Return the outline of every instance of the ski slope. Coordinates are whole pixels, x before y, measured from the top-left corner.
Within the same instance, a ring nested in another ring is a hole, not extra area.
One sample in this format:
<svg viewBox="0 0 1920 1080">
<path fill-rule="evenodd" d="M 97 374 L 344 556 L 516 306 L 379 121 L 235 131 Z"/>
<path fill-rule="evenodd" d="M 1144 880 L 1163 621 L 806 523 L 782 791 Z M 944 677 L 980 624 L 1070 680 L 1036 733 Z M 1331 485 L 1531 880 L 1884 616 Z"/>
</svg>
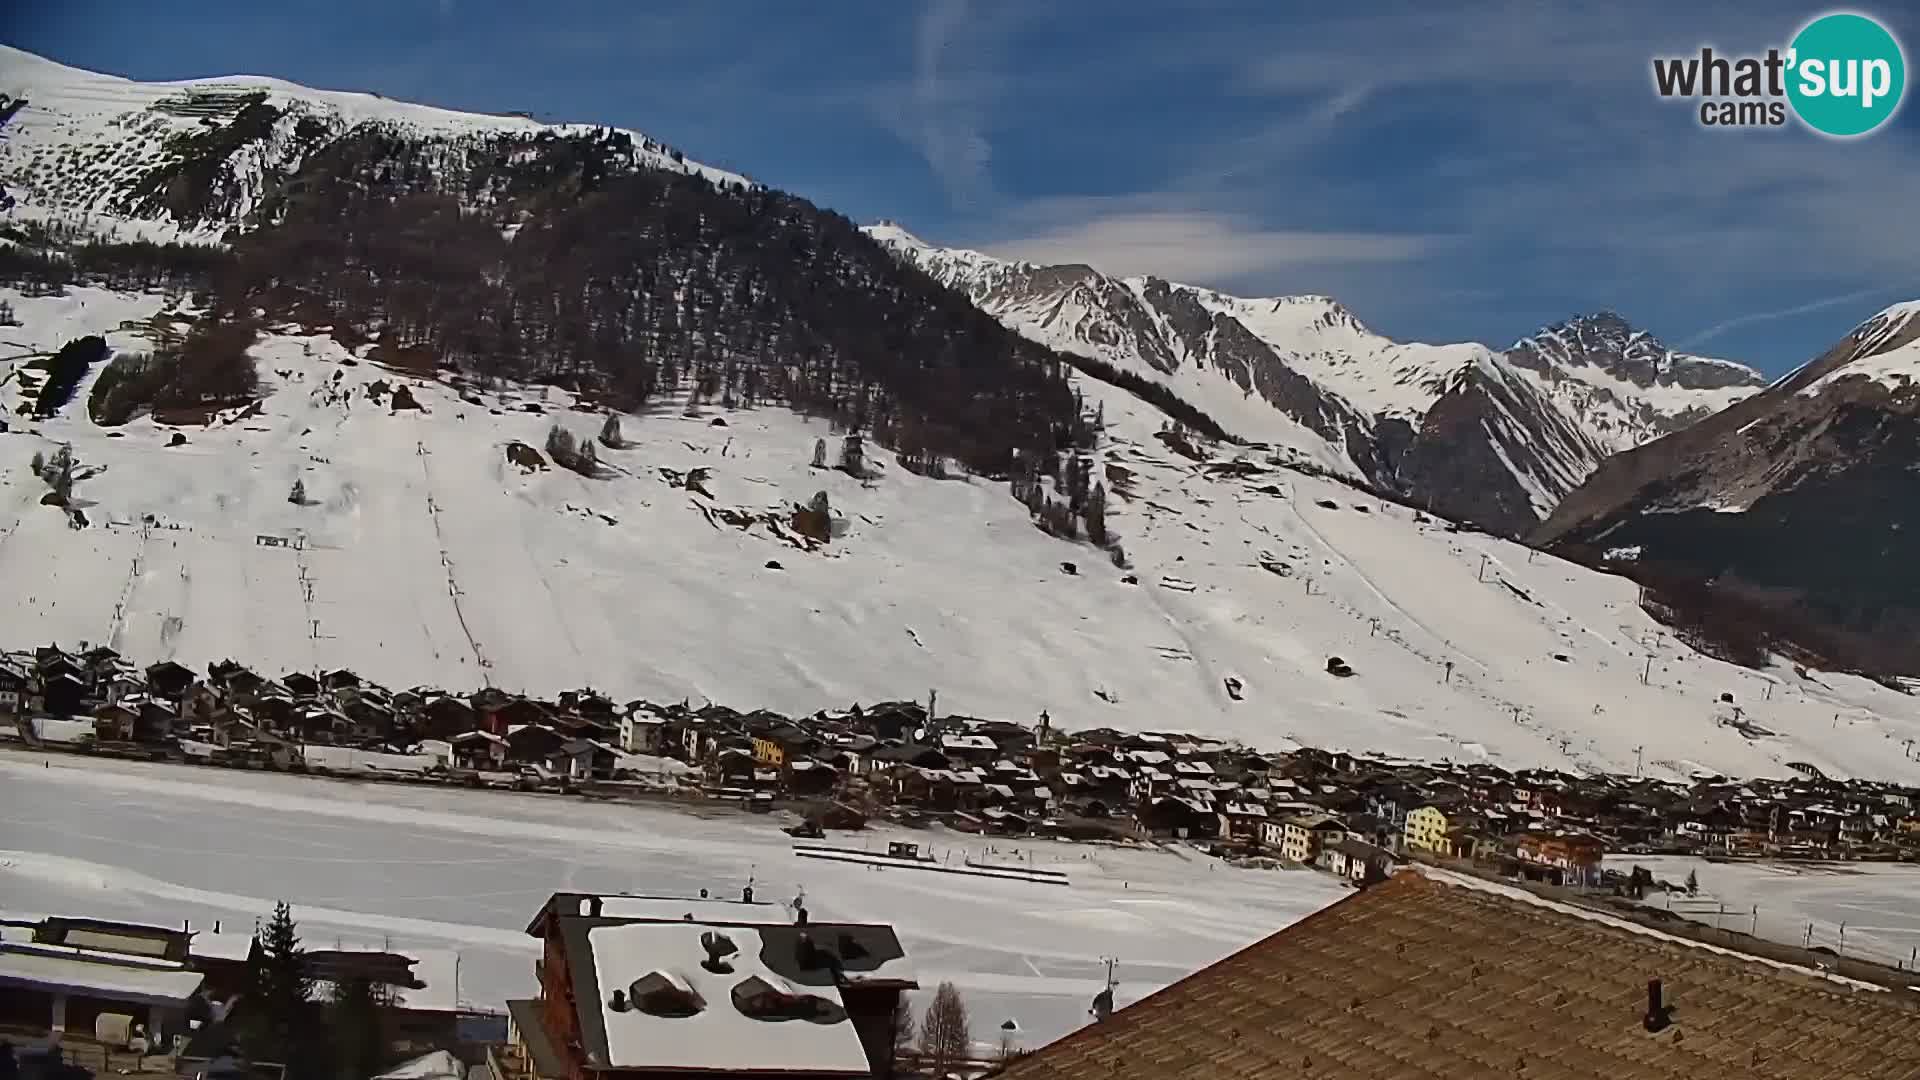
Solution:
<svg viewBox="0 0 1920 1080">
<path fill-rule="evenodd" d="M 542 388 L 459 389 L 358 361 L 329 338 L 289 332 L 266 337 L 253 351 L 269 391 L 255 415 L 228 414 L 168 449 L 169 430 L 145 418 L 109 432 L 86 417 L 87 383 L 62 415 L 37 424 L 15 414 L 19 380 L 0 383 L 0 403 L 16 430 L 0 437 L 0 594 L 12 599 L 6 645 L 106 642 L 143 662 L 173 657 L 196 666 L 230 656 L 269 670 L 350 667 L 389 686 L 500 687 L 544 694 L 589 684 L 622 700 L 699 698 L 795 713 L 937 692 L 953 713 L 1026 720 L 1047 709 L 1059 727 L 1194 730 L 1275 750 L 1297 743 L 1424 757 L 1684 776 L 1695 770 L 1779 776 L 1801 761 L 1838 775 L 1920 781 L 1907 741 L 1920 738 L 1920 701 L 1854 677 L 1738 669 L 1687 651 L 1637 607 L 1635 586 L 1271 465 L 1256 451 L 1199 463 L 1156 439 L 1165 417 L 1127 394 L 1088 380 L 1081 388 L 1105 409 L 1109 527 L 1123 539 L 1130 572 L 1091 547 L 1042 535 L 999 483 L 917 477 L 876 449 L 873 480 L 810 467 L 816 440 L 839 441 L 825 425 L 777 408 L 684 414 L 681 401 L 622 421 L 629 448 L 599 451 L 613 476 L 593 481 L 555 467 L 529 473 L 506 459 L 510 440 L 541 448 L 556 421 L 586 438 L 604 418 Z M 10 356 L 104 329 L 117 348 L 142 345 L 131 321 L 162 309 L 164 299 L 76 289 L 62 299 L 12 297 L 24 325 L 0 333 Z M 82 466 L 75 497 L 92 524 L 71 530 L 27 462 L 69 441 Z M 835 512 L 835 539 L 810 552 L 783 525 L 791 508 L 824 490 Z M 377 383 L 409 385 L 423 411 L 396 411 L 368 395 Z M 1723 692 L 1768 736 L 1736 731 Z M 1358 673 L 1342 680 L 1324 671 L 1337 654 Z M 680 483 L 693 469 L 707 469 L 703 496 Z M 313 505 L 287 502 L 297 478 Z M 303 543 L 263 547 L 262 535 Z"/>
<path fill-rule="evenodd" d="M 877 921 L 895 925 L 927 1001 L 941 980 L 954 980 L 968 1000 L 977 1040 L 991 1048 L 1005 1019 L 1017 1022 L 1017 1041 L 1034 1048 L 1080 1026 L 1104 976 L 1101 956 L 1117 956 L 1118 1004 L 1125 1005 L 1348 894 L 1348 886 L 1319 871 L 1239 870 L 1194 852 L 996 840 L 932 831 L 872 830 L 840 841 L 879 849 L 899 838 L 946 856 L 1025 862 L 1066 871 L 1071 887 L 798 858 L 772 819 L 727 813 L 711 818 L 664 808 L 614 806 L 566 798 L 372 785 L 346 789 L 335 781 L 223 771 L 214 785 L 203 772 L 174 766 L 57 760 L 0 750 L 0 910 L 115 918 L 246 931 L 280 899 L 288 900 L 307 943 L 385 944 L 425 957 L 457 952 L 460 1003 L 498 1010 L 508 998 L 533 994 L 538 942 L 523 929 L 550 893 L 561 890 L 691 896 L 701 889 L 732 898 L 751 879 L 762 899 L 789 901 L 801 893 L 814 920 Z M 430 995 L 456 996 L 429 983 Z"/>
</svg>

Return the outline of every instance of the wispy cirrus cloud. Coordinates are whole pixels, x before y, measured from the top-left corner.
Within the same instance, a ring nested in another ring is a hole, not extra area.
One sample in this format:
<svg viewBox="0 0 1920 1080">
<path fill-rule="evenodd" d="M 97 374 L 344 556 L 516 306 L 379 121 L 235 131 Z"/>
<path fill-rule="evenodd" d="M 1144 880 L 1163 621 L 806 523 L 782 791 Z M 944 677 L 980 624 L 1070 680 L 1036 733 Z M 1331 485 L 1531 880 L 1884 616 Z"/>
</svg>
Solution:
<svg viewBox="0 0 1920 1080">
<path fill-rule="evenodd" d="M 1085 263 L 1107 274 L 1122 276 L 1148 274 L 1196 284 L 1219 285 L 1285 269 L 1359 263 L 1403 262 L 1425 256 L 1446 238 L 1406 234 L 1326 231 L 1266 228 L 1246 214 L 1200 209 L 1149 209 L 1106 205 L 1096 200 L 1082 207 L 1080 215 L 987 245 L 988 252 L 1006 258 L 1042 263 Z"/>
<path fill-rule="evenodd" d="M 1726 342 L 1762 363 L 1791 364 L 1874 297 L 1920 292 L 1920 219 L 1901 210 L 1920 164 L 1913 126 L 1840 146 L 1795 129 L 1715 130 L 1699 126 L 1688 103 L 1658 100 L 1651 87 L 1651 58 L 1713 46 L 1724 52 L 1776 45 L 1805 19 L 1802 10 L 1766 3 L 1672 8 L 1649 3 L 1580 10 L 1517 3 L 1477 14 L 1413 8 L 1236 26 L 1233 38 L 1208 33 L 1204 46 L 1228 76 L 1193 115 L 1221 123 L 1128 134 L 1129 153 L 1166 163 L 1157 181 L 1104 201 L 1042 198 L 999 209 L 989 227 L 970 230 L 976 245 L 1004 254 L 1212 282 L 1237 279 L 1246 289 L 1325 288 L 1412 335 L 1507 340 L 1537 323 L 1611 306 L 1669 338 Z M 1143 81 L 1139 87 L 1101 86 L 1116 115 L 1178 88 Z"/>
<path fill-rule="evenodd" d="M 1920 294 L 1920 285 L 1866 288 L 1820 298 L 1785 308 L 1747 313 L 1723 320 L 1687 337 L 1676 344 L 1676 348 L 1692 348 L 1738 328 L 1812 313 L 1877 297 L 1886 297 L 1908 291 Z"/>
<path fill-rule="evenodd" d="M 930 0 L 919 16 L 914 29 L 914 67 L 910 93 L 910 108 L 905 121 L 906 132 L 953 199 L 965 203 L 987 190 L 991 148 L 981 129 L 981 115 L 974 95 L 953 80 L 945 67 L 947 50 L 965 30 L 971 13 L 969 0 Z"/>
</svg>

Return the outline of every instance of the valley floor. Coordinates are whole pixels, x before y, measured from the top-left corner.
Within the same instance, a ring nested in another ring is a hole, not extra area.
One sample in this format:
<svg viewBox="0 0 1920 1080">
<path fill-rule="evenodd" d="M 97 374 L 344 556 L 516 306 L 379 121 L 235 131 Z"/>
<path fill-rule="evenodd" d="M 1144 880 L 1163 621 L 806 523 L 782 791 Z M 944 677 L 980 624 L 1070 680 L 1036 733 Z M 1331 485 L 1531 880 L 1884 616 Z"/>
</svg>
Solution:
<svg viewBox="0 0 1920 1080">
<path fill-rule="evenodd" d="M 1129 1003 L 1348 894 L 1348 887 L 1322 872 L 1238 870 L 1192 852 L 973 838 L 939 831 L 872 830 L 850 841 L 880 848 L 890 839 L 1066 871 L 1071 888 L 798 858 L 772 819 L 739 815 L 709 819 L 671 810 L 587 803 L 577 799 L 433 790 L 223 771 L 218 784 L 175 766 L 0 753 L 0 911 L 120 918 L 246 931 L 280 899 L 290 901 L 307 941 L 394 945 L 457 954 L 457 997 L 483 1009 L 531 992 L 538 942 L 522 931 L 545 897 L 556 890 L 733 895 L 751 879 L 762 897 L 789 900 L 802 892 L 815 919 L 888 922 L 896 926 L 925 989 L 951 978 L 970 1002 L 977 1040 L 992 1044 L 1002 1021 L 1015 1020 L 1022 1044 L 1035 1047 L 1081 1026 L 1103 979 L 1102 956 L 1117 957 L 1118 1002 Z"/>
</svg>

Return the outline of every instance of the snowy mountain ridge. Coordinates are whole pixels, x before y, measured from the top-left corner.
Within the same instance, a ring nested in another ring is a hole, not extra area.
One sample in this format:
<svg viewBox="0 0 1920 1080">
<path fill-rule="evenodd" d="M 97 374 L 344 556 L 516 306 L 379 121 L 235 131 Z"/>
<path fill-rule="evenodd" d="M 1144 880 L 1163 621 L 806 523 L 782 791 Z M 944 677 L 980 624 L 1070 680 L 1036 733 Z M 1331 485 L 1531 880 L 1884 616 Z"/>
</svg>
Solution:
<svg viewBox="0 0 1920 1080">
<path fill-rule="evenodd" d="M 1863 322 L 1850 336 L 1852 347 L 1842 360 L 1818 372 L 1817 376 L 1798 392 L 1804 395 L 1812 395 L 1842 379 L 1863 378 L 1885 387 L 1894 394 L 1910 390 L 1920 383 L 1920 299 L 1892 305 Z M 1788 375 L 1782 382 L 1794 381 L 1804 368 Z"/>
<path fill-rule="evenodd" d="M 1817 358 L 1722 412 L 1609 460 L 1564 500 L 1533 538 L 1556 546 L 1635 550 L 1644 564 L 1718 583 L 1751 608 L 1748 622 L 1767 617 L 1863 669 L 1905 674 L 1920 670 L 1920 585 L 1907 538 L 1920 523 L 1920 331 L 1920 300 L 1892 305 L 1864 321 Z"/>
<path fill-rule="evenodd" d="M 812 465 L 818 440 L 838 440 L 827 424 L 777 408 L 716 409 L 684 400 L 619 417 L 620 439 L 601 446 L 599 479 L 555 466 L 542 451 L 555 424 L 586 438 L 608 415 L 562 390 L 391 369 L 315 330 L 272 325 L 251 351 L 266 387 L 256 404 L 225 409 L 205 424 L 95 423 L 89 410 L 98 364 L 58 415 L 36 420 L 18 410 L 42 375 L 33 360 L 86 333 L 103 333 L 113 350 L 146 350 L 183 317 L 164 296 L 74 287 L 63 297 L 0 292 L 19 314 L 0 376 L 0 591 L 16 600 L 7 627 L 19 644 L 105 642 L 140 660 L 234 658 L 270 671 L 350 667 L 387 685 L 554 691 L 590 684 L 623 700 L 693 697 L 797 713 L 938 691 L 943 706 L 972 715 L 1028 720 L 1045 708 L 1064 728 L 1187 729 L 1281 750 L 1294 743 L 1417 756 L 1627 772 L 1641 747 L 1653 773 L 1781 774 L 1801 760 L 1834 774 L 1920 778 L 1920 766 L 1889 749 L 1920 734 L 1920 703 L 1861 678 L 1732 667 L 1681 647 L 1636 605 L 1633 583 L 1445 524 L 1287 466 L 1285 454 L 1162 439 L 1165 414 L 1102 381 L 1075 379 L 1107 425 L 1094 462 L 1125 557 L 1043 534 L 999 482 L 922 476 L 875 450 L 865 478 Z M 70 505 L 86 520 L 77 530 L 28 463 L 65 443 L 79 462 Z M 824 544 L 797 530 L 793 512 L 825 492 L 832 521 Z M 1747 711 L 1738 727 L 1717 696 L 1731 691 Z M 1357 674 L 1329 675 L 1332 656 Z"/>
<path fill-rule="evenodd" d="M 0 46 L 0 185 L 15 199 L 17 217 L 71 223 L 123 238 L 211 241 L 254 218 L 267 197 L 313 155 L 346 138 L 401 138 L 435 144 L 448 168 L 463 172 L 468 159 L 489 153 L 500 139 L 576 135 L 623 139 L 623 156 L 630 167 L 665 169 L 701 176 L 718 185 L 751 186 L 747 177 L 685 159 L 680 152 L 637 132 L 580 124 L 546 124 L 527 117 L 468 113 L 391 100 L 372 93 L 319 90 L 264 76 L 234 76 L 166 82 L 141 82 L 66 66 L 10 46 Z"/>
<path fill-rule="evenodd" d="M 1033 340 L 1154 379 L 1247 440 L 1297 446 L 1320 465 L 1504 532 L 1530 529 L 1607 455 L 1684 427 L 1763 387 L 1765 379 L 1742 364 L 1674 352 L 1611 312 L 1570 320 L 1498 351 L 1476 343 L 1399 343 L 1373 331 L 1333 298 L 1322 296 L 1244 298 L 1149 277 L 1113 278 L 1080 264 L 1044 266 L 931 245 L 893 222 L 867 228 L 867 234 Z"/>
</svg>

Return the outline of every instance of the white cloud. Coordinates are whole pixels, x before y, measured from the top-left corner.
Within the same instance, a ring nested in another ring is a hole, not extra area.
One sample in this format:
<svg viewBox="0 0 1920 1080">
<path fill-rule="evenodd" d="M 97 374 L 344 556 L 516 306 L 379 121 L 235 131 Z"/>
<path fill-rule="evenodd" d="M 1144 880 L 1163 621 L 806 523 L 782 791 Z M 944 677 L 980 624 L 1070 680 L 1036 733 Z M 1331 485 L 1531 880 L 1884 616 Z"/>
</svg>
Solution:
<svg viewBox="0 0 1920 1080">
<path fill-rule="evenodd" d="M 1879 296 L 1890 295 L 1903 290 L 1897 287 L 1878 287 L 1857 290 L 1821 298 L 1782 309 L 1754 312 L 1723 320 L 1679 342 L 1674 348 L 1691 348 L 1740 327 L 1802 315 Z"/>
<path fill-rule="evenodd" d="M 945 52 L 969 21 L 969 0 L 930 0 L 916 24 L 914 77 L 911 92 L 911 108 L 907 133 L 954 200 L 966 202 L 986 189 L 991 147 L 979 128 L 979 115 L 965 95 L 958 92 L 944 72 Z"/>
<path fill-rule="evenodd" d="M 1041 263 L 1085 263 L 1105 273 L 1122 276 L 1148 274 L 1196 284 L 1215 284 L 1262 273 L 1307 266 L 1409 261 L 1424 255 L 1436 244 L 1436 238 L 1416 235 L 1264 229 L 1237 214 L 1189 210 L 1119 210 L 1039 228 L 1030 234 L 986 245 L 992 255 Z"/>
</svg>

